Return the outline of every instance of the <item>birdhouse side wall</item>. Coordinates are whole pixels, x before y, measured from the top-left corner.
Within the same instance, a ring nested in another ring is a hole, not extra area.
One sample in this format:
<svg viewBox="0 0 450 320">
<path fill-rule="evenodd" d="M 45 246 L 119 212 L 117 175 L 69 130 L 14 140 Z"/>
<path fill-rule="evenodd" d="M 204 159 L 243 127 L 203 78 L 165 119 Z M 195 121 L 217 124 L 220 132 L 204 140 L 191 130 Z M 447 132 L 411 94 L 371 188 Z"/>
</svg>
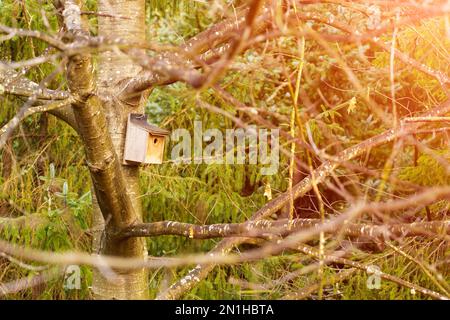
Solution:
<svg viewBox="0 0 450 320">
<path fill-rule="evenodd" d="M 136 162 L 141 163 L 145 162 L 146 155 L 147 151 L 148 132 L 133 124 L 129 122 L 127 126 L 127 130 L 125 142 L 124 153 L 124 162 Z"/>
</svg>

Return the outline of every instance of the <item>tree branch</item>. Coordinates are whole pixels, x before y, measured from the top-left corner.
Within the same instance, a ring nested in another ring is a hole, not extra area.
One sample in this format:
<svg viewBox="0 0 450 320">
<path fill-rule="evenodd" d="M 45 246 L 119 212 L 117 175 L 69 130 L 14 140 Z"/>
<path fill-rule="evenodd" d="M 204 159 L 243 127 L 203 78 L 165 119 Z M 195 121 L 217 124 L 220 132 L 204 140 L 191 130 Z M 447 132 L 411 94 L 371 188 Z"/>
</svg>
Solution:
<svg viewBox="0 0 450 320">
<path fill-rule="evenodd" d="M 350 43 L 372 43 L 388 53 L 392 47 L 376 39 L 376 38 L 384 32 L 389 31 L 388 26 L 363 35 L 358 34 L 351 28 L 337 21 L 330 22 L 326 19 L 308 14 L 298 13 L 290 19 L 296 23 L 297 19 L 314 21 L 331 26 L 346 33 L 345 35 L 338 35 L 321 33 L 318 35 L 327 41 L 334 42 L 336 41 Z M 399 50 L 394 48 L 395 56 L 404 63 L 409 65 L 421 72 L 426 74 L 436 79 L 440 84 L 442 86 L 450 85 L 450 78 L 443 72 L 435 70 L 424 64 L 412 58 Z M 424 16 L 414 17 L 415 18 L 404 19 L 396 24 L 399 26 L 404 24 L 422 19 Z M 432 12 L 424 17 L 432 17 L 440 15 L 445 15 L 448 11 L 442 11 L 436 12 Z M 307 36 L 314 32 L 311 30 L 307 30 L 304 32 L 300 30 L 301 36 Z M 300 32 L 294 31 L 298 34 Z"/>
<path fill-rule="evenodd" d="M 43 32 L 32 30 L 28 30 L 17 28 L 11 28 L 0 24 L 0 32 L 7 34 L 6 38 L 12 38 L 15 36 L 32 37 L 41 40 L 45 42 L 51 46 L 61 51 L 67 50 L 65 43 L 54 37 Z"/>
<path fill-rule="evenodd" d="M 253 1 L 251 6 L 240 11 L 235 18 L 228 19 L 211 27 L 192 38 L 182 45 L 177 52 L 166 52 L 156 57 L 152 58 L 136 50 L 132 50 L 136 60 L 145 68 L 140 75 L 132 79 L 125 81 L 121 94 L 125 97 L 132 95 L 154 86 L 172 83 L 178 81 L 183 81 L 197 88 L 209 83 L 219 76 L 237 53 L 243 49 L 243 44 L 247 47 L 251 46 L 253 42 L 245 43 L 243 34 L 245 30 L 250 30 L 253 35 L 260 34 L 271 26 L 271 14 L 269 6 L 264 6 L 262 14 L 257 19 L 255 13 L 260 5 L 260 1 Z M 347 33 L 346 35 L 336 35 L 330 34 L 320 35 L 329 41 L 340 41 L 357 43 L 366 42 L 371 42 L 383 49 L 390 51 L 389 47 L 379 41 L 373 39 L 390 28 L 390 25 L 360 36 L 353 30 L 338 22 L 330 22 L 325 19 L 307 14 L 296 12 L 288 17 L 289 21 L 299 24 L 297 19 L 306 20 L 314 20 L 334 27 Z M 440 71 L 434 70 L 396 49 L 396 56 L 403 62 L 412 66 L 418 70 L 435 78 L 444 86 L 450 82 L 449 77 Z M 419 15 L 402 19 L 398 24 L 404 24 L 422 19 L 446 14 L 448 11 L 429 8 Z M 200 65 L 208 65 L 214 62 L 218 64 L 205 75 L 196 70 Z M 280 32 L 280 35 L 289 35 L 284 32 Z M 310 3 L 318 3 L 323 1 L 313 1 Z"/>
<path fill-rule="evenodd" d="M 32 230 L 36 230 L 49 224 L 53 220 L 46 214 L 34 213 L 32 214 L 9 218 L 10 217 L 0 217 L 0 234 L 3 234 L 8 231 L 15 230 L 19 230 L 19 232 L 25 229 Z M 73 213 L 68 210 L 66 210 L 57 218 L 67 226 L 70 234 L 78 238 L 83 237 L 83 232 L 75 220 Z"/>
<path fill-rule="evenodd" d="M 253 237 L 268 238 L 287 235 L 303 229 L 319 227 L 322 223 L 320 219 L 304 219 L 299 218 L 291 220 L 286 219 L 273 221 L 269 220 L 261 220 L 238 223 L 199 225 L 174 221 L 164 221 L 149 223 L 136 224 L 125 228 L 118 233 L 117 237 L 121 238 L 130 237 L 151 237 L 163 235 L 176 235 L 196 239 L 207 239 L 223 237 L 244 237 L 249 238 Z M 403 224 L 381 225 L 360 224 L 352 223 L 347 224 L 341 229 L 330 232 L 335 233 L 339 232 L 345 235 L 353 237 L 359 237 L 364 236 L 372 238 L 377 238 L 381 240 L 390 239 L 394 239 L 401 236 L 406 237 L 433 235 L 443 232 L 450 235 L 450 221 L 434 221 L 430 222 L 419 222 Z"/>
<path fill-rule="evenodd" d="M 206 60 L 223 53 L 230 49 L 230 43 L 226 41 L 231 41 L 237 37 L 239 30 L 242 30 L 248 23 L 253 34 L 257 34 L 262 32 L 269 26 L 271 22 L 270 18 L 271 14 L 267 6 L 264 9 L 264 13 L 259 16 L 255 14 L 260 5 L 260 1 L 255 1 L 255 7 L 243 9 L 239 11 L 235 18 L 229 18 L 222 22 L 216 24 L 188 40 L 174 52 L 165 52 L 153 58 L 152 58 L 137 50 L 130 50 L 129 52 L 144 68 L 140 75 L 132 79 L 125 80 L 121 94 L 122 99 L 157 85 L 168 84 L 178 81 L 183 81 L 197 88 L 204 84 L 206 77 L 196 70 L 198 66 L 205 64 Z M 250 14 L 249 21 L 245 17 Z M 221 49 L 217 49 L 216 46 L 221 46 Z M 235 52 L 237 48 L 233 48 Z"/>
<path fill-rule="evenodd" d="M 29 97 L 33 98 L 37 100 L 63 100 L 69 98 L 69 93 L 65 91 L 53 90 L 45 88 L 34 82 L 26 78 L 26 77 L 5 65 L 4 63 L 0 63 L 0 94 L 5 93 L 25 97 Z"/>
<path fill-rule="evenodd" d="M 314 183 L 319 184 L 338 167 L 340 163 L 348 161 L 379 145 L 392 141 L 406 132 L 413 133 L 421 125 L 413 123 L 411 124 L 405 124 L 399 131 L 390 130 L 367 140 L 345 150 L 335 157 L 334 161 L 328 160 L 323 163 L 306 177 L 292 188 L 293 198 L 297 199 L 312 189 Z M 156 299 L 177 299 L 185 292 L 189 290 L 204 278 L 214 268 L 214 264 L 199 265 L 190 271 L 185 277 L 173 284 L 166 290 L 158 295 Z M 283 207 L 289 200 L 291 195 L 285 192 L 265 205 L 251 216 L 251 221 L 263 219 L 268 217 Z M 242 243 L 243 239 L 232 238 L 223 240 L 210 251 L 210 254 L 227 254 L 233 247 Z M 444 115 L 450 111 L 450 99 L 441 105 L 423 114 L 424 117 Z"/>
<path fill-rule="evenodd" d="M 89 168 L 98 202 L 106 221 L 111 221 L 113 226 L 120 227 L 131 223 L 125 218 L 133 215 L 127 214 L 134 210 L 129 196 L 126 191 L 125 181 L 120 163 L 112 143 L 108 129 L 107 120 L 100 100 L 95 94 L 92 60 L 90 54 L 78 54 L 70 57 L 67 70 L 68 85 L 77 101 L 73 105 L 73 110 L 79 133 L 83 141 L 86 153 L 86 161 Z M 80 10 L 77 4 L 71 0 L 65 0 L 63 14 L 67 30 L 75 37 L 85 38 L 88 34 L 83 28 L 81 21 Z"/>
<path fill-rule="evenodd" d="M 31 277 L 27 276 L 20 279 L 16 280 L 6 283 L 0 283 L 0 297 L 20 292 L 20 291 L 35 287 L 46 283 L 50 281 L 63 275 L 64 269 L 57 267 L 49 270 L 44 271 L 37 275 Z"/>
<path fill-rule="evenodd" d="M 19 111 L 11 120 L 0 129 L 0 148 L 1 150 L 12 133 L 23 119 L 35 113 L 44 112 L 54 111 L 57 109 L 65 107 L 70 105 L 75 100 L 72 98 L 67 98 L 66 100 L 62 100 L 32 107 L 26 104 Z"/>
<path fill-rule="evenodd" d="M 72 105 L 68 105 L 66 106 L 48 111 L 48 113 L 65 122 L 70 126 L 77 132 L 79 132 L 78 130 L 78 126 L 76 122 L 74 114 L 72 109 Z"/>
<path fill-rule="evenodd" d="M 332 261 L 332 262 L 351 266 L 353 268 L 359 269 L 364 271 L 370 274 L 374 272 L 370 267 L 355 261 L 335 256 L 331 254 L 323 256 L 315 249 L 309 246 L 303 244 L 299 244 L 297 249 L 301 252 L 319 259 L 321 258 L 327 261 Z M 448 300 L 450 297 L 443 296 L 441 294 L 431 290 L 414 284 L 397 277 L 385 273 L 381 271 L 375 273 L 385 280 L 391 281 L 405 287 L 416 290 L 418 292 L 436 299 L 443 300 Z"/>
</svg>

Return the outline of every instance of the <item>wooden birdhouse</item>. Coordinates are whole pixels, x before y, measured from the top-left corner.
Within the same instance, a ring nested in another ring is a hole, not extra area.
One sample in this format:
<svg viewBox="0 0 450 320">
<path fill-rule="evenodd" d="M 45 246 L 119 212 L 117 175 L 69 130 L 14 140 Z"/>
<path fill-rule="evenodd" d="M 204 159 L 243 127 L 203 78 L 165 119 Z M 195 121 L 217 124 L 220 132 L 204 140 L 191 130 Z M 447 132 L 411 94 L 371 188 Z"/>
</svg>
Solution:
<svg viewBox="0 0 450 320">
<path fill-rule="evenodd" d="M 127 127 L 124 151 L 124 164 L 161 164 L 163 160 L 165 138 L 169 135 L 169 131 L 160 128 L 147 122 L 147 116 L 144 114 L 137 114 L 131 113 L 128 117 Z"/>
</svg>

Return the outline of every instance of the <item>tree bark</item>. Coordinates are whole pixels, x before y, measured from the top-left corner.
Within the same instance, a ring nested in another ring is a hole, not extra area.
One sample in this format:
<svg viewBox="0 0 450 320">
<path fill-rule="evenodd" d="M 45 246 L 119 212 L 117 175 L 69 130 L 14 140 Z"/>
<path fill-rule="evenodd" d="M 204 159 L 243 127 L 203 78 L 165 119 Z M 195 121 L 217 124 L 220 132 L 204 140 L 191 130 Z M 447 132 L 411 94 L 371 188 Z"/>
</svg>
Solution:
<svg viewBox="0 0 450 320">
<path fill-rule="evenodd" d="M 99 54 L 97 89 L 99 97 L 101 97 L 113 148 L 120 163 L 122 162 L 127 117 L 130 112 L 139 113 L 144 113 L 144 98 L 140 95 L 129 101 L 122 101 L 115 96 L 117 92 L 117 86 L 123 79 L 136 76 L 141 69 L 126 54 L 110 51 Z M 118 240 L 108 236 L 116 228 L 142 221 L 142 209 L 139 197 L 139 167 L 121 165 L 127 196 L 131 200 L 132 210 L 125 212 L 121 221 L 104 221 L 105 213 L 101 214 L 97 204 L 94 204 L 94 228 L 104 228 L 103 235 L 97 241 L 98 252 L 102 254 L 113 255 L 125 257 L 140 257 L 145 258 L 147 254 L 144 238 L 133 238 Z M 119 14 L 129 19 L 104 16 L 98 16 L 99 36 L 110 37 L 117 37 L 132 42 L 145 42 L 145 0 L 101 0 L 98 4 L 98 10 L 113 16 Z M 148 297 L 148 278 L 146 270 L 142 268 L 137 270 L 117 271 L 118 277 L 114 282 L 108 281 L 98 270 L 94 270 L 93 281 L 93 292 L 96 299 L 144 299 Z"/>
</svg>

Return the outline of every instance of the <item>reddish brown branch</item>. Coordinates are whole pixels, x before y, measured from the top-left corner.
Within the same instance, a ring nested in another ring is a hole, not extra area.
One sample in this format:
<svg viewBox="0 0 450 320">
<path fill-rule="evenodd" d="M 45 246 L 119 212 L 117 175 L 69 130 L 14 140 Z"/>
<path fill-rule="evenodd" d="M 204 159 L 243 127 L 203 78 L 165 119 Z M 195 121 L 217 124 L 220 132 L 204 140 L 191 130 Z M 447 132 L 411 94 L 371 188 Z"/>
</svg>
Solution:
<svg viewBox="0 0 450 320">
<path fill-rule="evenodd" d="M 318 167 L 313 172 L 292 188 L 293 198 L 297 199 L 312 189 L 314 183 L 322 183 L 327 176 L 329 175 L 342 163 L 350 160 L 361 155 L 368 150 L 391 141 L 407 132 L 412 133 L 420 127 L 420 124 L 413 123 L 411 124 L 405 124 L 400 131 L 389 130 L 383 133 L 358 144 L 343 151 L 334 157 L 334 161 L 328 160 Z M 192 288 L 214 268 L 214 264 L 200 265 L 190 271 L 186 276 L 158 295 L 157 299 L 177 299 L 186 291 Z M 250 221 L 260 220 L 268 217 L 282 208 L 288 202 L 291 197 L 289 193 L 285 192 L 268 203 L 252 215 Z M 239 238 L 223 239 L 209 254 L 226 254 L 230 252 L 233 247 L 245 241 Z M 444 115 L 450 111 L 450 100 L 422 115 L 424 116 L 439 116 Z"/>
<path fill-rule="evenodd" d="M 260 5 L 259 1 L 253 1 L 251 7 L 240 11 L 235 18 L 229 19 L 215 25 L 186 42 L 175 52 L 164 53 L 156 57 L 151 58 L 143 53 L 136 54 L 136 59 L 144 67 L 144 71 L 136 78 L 127 80 L 124 84 L 122 93 L 124 97 L 140 92 L 154 86 L 181 81 L 187 83 L 196 88 L 210 84 L 219 77 L 237 54 L 265 38 L 249 38 L 250 34 L 255 36 L 268 30 L 272 24 L 271 18 L 272 14 L 268 6 L 263 7 L 263 13 L 256 17 L 255 13 Z M 312 20 L 329 25 L 347 33 L 346 35 L 326 34 L 319 34 L 324 40 L 357 43 L 371 42 L 383 49 L 389 51 L 390 47 L 374 38 L 394 27 L 390 24 L 362 35 L 356 33 L 353 29 L 338 22 L 331 22 L 327 20 L 313 15 L 295 12 L 288 15 L 288 22 L 297 26 L 299 20 Z M 398 59 L 420 71 L 437 79 L 442 86 L 450 83 L 449 77 L 442 72 L 433 69 L 417 61 L 406 54 L 396 49 L 395 53 Z M 397 26 L 418 21 L 425 18 L 444 15 L 447 11 L 427 8 L 421 14 L 407 16 L 396 23 Z M 198 67 L 210 65 L 215 62 L 214 68 L 207 67 L 205 74 L 198 71 Z M 288 35 L 293 32 L 287 32 L 277 31 L 276 36 Z M 312 36 L 307 32 L 300 32 L 305 36 Z M 293 33 L 298 34 L 298 30 Z"/>
<path fill-rule="evenodd" d="M 129 50 L 128 52 L 144 69 L 138 77 L 124 81 L 123 88 L 120 95 L 122 99 L 157 85 L 169 84 L 178 81 L 182 81 L 187 83 L 196 88 L 200 87 L 204 84 L 207 77 L 197 70 L 199 66 L 206 63 L 205 59 L 213 59 L 219 54 L 234 52 L 242 47 L 235 44 L 241 44 L 241 41 L 233 42 L 233 39 L 239 39 L 238 32 L 247 26 L 250 28 L 252 34 L 257 34 L 263 32 L 270 25 L 271 21 L 269 18 L 271 14 L 267 8 L 264 8 L 264 13 L 258 16 L 256 14 L 260 5 L 260 1 L 256 1 L 254 7 L 241 10 L 235 17 L 216 24 L 187 41 L 174 52 L 165 52 L 155 57 L 150 57 L 141 51 L 137 50 Z"/>
</svg>

